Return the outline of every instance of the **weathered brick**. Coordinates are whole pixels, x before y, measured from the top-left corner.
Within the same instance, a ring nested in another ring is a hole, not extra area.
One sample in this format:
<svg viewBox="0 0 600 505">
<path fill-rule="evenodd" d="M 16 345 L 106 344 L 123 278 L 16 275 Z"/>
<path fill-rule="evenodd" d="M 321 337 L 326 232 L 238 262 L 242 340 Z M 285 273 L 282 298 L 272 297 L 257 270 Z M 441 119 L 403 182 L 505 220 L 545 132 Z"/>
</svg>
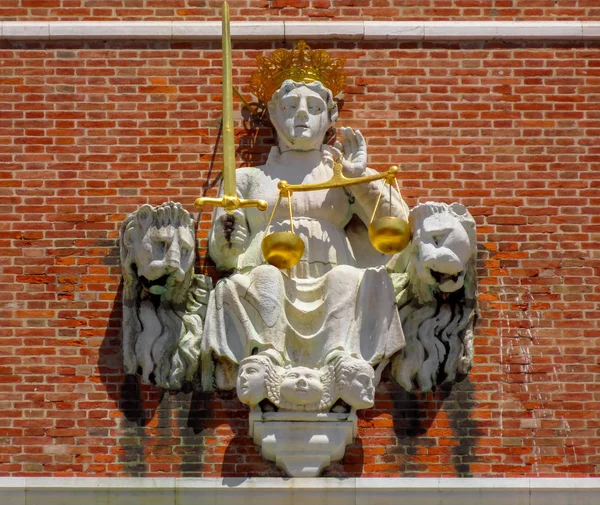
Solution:
<svg viewBox="0 0 600 505">
<path fill-rule="evenodd" d="M 477 220 L 479 236 L 480 317 L 475 340 L 476 363 L 468 380 L 438 392 L 408 396 L 386 379 L 379 387 L 375 409 L 359 413 L 360 442 L 349 447 L 343 461 L 327 469 L 326 476 L 461 475 L 466 467 L 473 476 L 590 475 L 600 460 L 598 366 L 594 359 L 600 348 L 598 262 L 600 185 L 597 98 L 599 86 L 599 44 L 448 44 L 324 42 L 320 45 L 348 58 L 349 77 L 339 123 L 361 129 L 369 143 L 370 165 L 380 170 L 399 163 L 403 192 L 410 206 L 429 200 L 459 201 L 467 205 Z M 150 386 L 140 386 L 138 399 L 123 396 L 123 376 L 119 346 L 120 307 L 117 228 L 127 214 L 143 204 L 177 199 L 193 212 L 193 202 L 220 169 L 216 122 L 220 114 L 219 44 L 90 42 L 61 44 L 0 42 L 4 90 L 0 125 L 0 293 L 2 302 L 0 352 L 0 474 L 35 475 L 279 476 L 281 472 L 262 458 L 247 433 L 247 408 L 226 395 L 162 394 Z M 493 10 L 476 0 L 450 0 L 436 9 L 429 0 L 396 3 L 316 0 L 280 0 L 260 8 L 232 5 L 233 19 L 264 20 L 267 16 L 337 17 L 344 11 L 355 19 L 570 19 L 600 19 L 593 3 L 579 0 L 569 9 L 517 0 L 496 3 Z M 94 7 L 83 1 L 61 9 L 37 2 L 34 16 L 28 9 L 0 9 L 2 19 L 79 19 L 100 13 L 108 19 L 218 19 L 218 8 L 148 2 L 144 8 L 123 5 Z M 233 79 L 243 92 L 252 62 L 247 53 L 258 54 L 279 44 L 234 43 L 234 66 L 244 71 Z M 269 128 L 263 127 L 249 150 L 240 149 L 239 164 L 259 164 L 274 141 Z M 211 212 L 202 212 L 198 234 L 204 253 Z M 239 142 L 249 134 L 238 119 L 235 132 Z M 203 271 L 216 275 L 213 267 L 202 260 Z"/>
</svg>

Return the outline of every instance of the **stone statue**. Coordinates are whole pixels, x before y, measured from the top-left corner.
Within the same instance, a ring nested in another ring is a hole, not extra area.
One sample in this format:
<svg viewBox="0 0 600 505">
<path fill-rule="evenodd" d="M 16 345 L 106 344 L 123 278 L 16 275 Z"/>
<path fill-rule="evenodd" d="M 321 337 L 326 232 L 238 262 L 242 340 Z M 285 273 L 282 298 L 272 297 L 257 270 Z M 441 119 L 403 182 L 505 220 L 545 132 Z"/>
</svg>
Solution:
<svg viewBox="0 0 600 505">
<path fill-rule="evenodd" d="M 374 402 L 374 370 L 367 362 L 345 354 L 334 357 L 329 365 L 319 368 L 312 368 L 300 366 L 281 366 L 273 353 L 268 352 L 247 357 L 241 361 L 236 382 L 236 391 L 240 400 L 254 409 L 262 402 L 267 401 L 261 408 L 266 411 L 280 410 L 285 411 L 293 411 L 348 412 L 352 409 L 358 410 L 372 407 Z M 337 400 L 342 400 L 343 404 L 334 405 Z"/>
<path fill-rule="evenodd" d="M 410 222 L 413 235 L 407 258 L 406 271 L 402 274 L 392 274 L 398 293 L 397 300 L 406 340 L 406 348 L 393 360 L 393 374 L 400 385 L 408 391 L 416 390 L 430 391 L 438 384 L 455 381 L 457 374 L 466 374 L 472 365 L 473 357 L 473 328 L 476 312 L 476 242 L 475 221 L 463 205 L 428 202 L 417 206 L 410 212 Z"/>
<path fill-rule="evenodd" d="M 269 395 L 267 391 L 267 383 L 269 380 L 273 381 L 273 375 L 275 374 L 274 365 L 268 357 L 255 355 L 246 358 L 241 361 L 237 377 L 236 386 L 236 390 L 239 400 L 253 408 L 259 405 L 260 402 L 266 399 Z"/>
<path fill-rule="evenodd" d="M 287 370 L 280 385 L 280 392 L 281 398 L 287 402 L 292 409 L 295 406 L 313 406 L 311 410 L 317 410 L 323 396 L 324 388 L 319 370 L 299 366 L 301 367 L 293 367 Z"/>
<path fill-rule="evenodd" d="M 361 265 L 346 229 L 354 215 L 362 222 L 364 232 L 375 207 L 384 182 L 376 181 L 365 185 L 293 194 L 294 230 L 304 242 L 304 253 L 298 265 L 283 271 L 266 263 L 261 251 L 261 243 L 266 233 L 291 229 L 286 199 L 276 211 L 269 231 L 265 230 L 269 215 L 254 208 L 240 209 L 229 215 L 219 208 L 215 212 L 209 242 L 209 252 L 219 269 L 233 271 L 230 276 L 218 282 L 211 296 L 207 310 L 205 337 L 202 344 L 204 387 L 213 388 L 213 377 L 223 377 L 223 383 L 216 382 L 217 388 L 233 388 L 233 378 L 211 371 L 211 363 L 225 360 L 238 366 L 247 356 L 269 350 L 277 352 L 285 366 L 319 368 L 326 365 L 332 355 L 342 350 L 374 367 L 404 348 L 404 337 L 395 302 L 393 283 L 384 266 L 385 256 L 378 254 L 380 266 Z M 237 191 L 240 198 L 266 200 L 272 210 L 279 192 L 277 185 L 282 178 L 292 184 L 322 182 L 331 179 L 334 161 L 340 158 L 347 178 L 376 173 L 366 166 L 367 152 L 366 143 L 360 132 L 343 127 L 336 147 L 324 145 L 325 134 L 335 123 L 338 114 L 332 91 L 320 82 L 306 82 L 287 79 L 268 98 L 269 114 L 277 132 L 278 146 L 273 148 L 265 166 L 237 169 Z M 408 219 L 408 208 L 395 191 L 384 191 L 377 213 Z"/>
<path fill-rule="evenodd" d="M 121 262 L 123 274 L 123 355 L 126 374 L 141 373 L 143 383 L 153 383 L 164 389 L 180 389 L 183 381 L 193 381 L 198 367 L 204 315 L 211 283 L 210 278 L 194 274 L 195 240 L 194 224 L 188 212 L 176 203 L 166 203 L 158 207 L 145 205 L 127 217 L 121 227 Z"/>
<path fill-rule="evenodd" d="M 215 210 L 209 240 L 209 253 L 218 268 L 226 274 L 213 288 L 209 278 L 193 273 L 195 238 L 193 221 L 180 204 L 166 203 L 158 207 L 145 205 L 126 219 L 121 228 L 121 260 L 123 272 L 123 348 L 125 371 L 165 389 L 180 389 L 186 381 L 199 381 L 205 391 L 235 389 L 239 400 L 250 407 L 249 432 L 266 458 L 274 461 L 291 476 L 316 476 L 330 463 L 341 458 L 358 431 L 356 411 L 372 407 L 382 371 L 391 361 L 393 378 L 408 391 L 429 391 L 468 372 L 473 360 L 473 328 L 476 312 L 476 224 L 464 205 L 428 202 L 409 211 L 398 191 L 367 167 L 367 144 L 359 130 L 339 128 L 335 145 L 326 144 L 339 113 L 334 97 L 343 89 L 345 77 L 341 60 L 332 60 L 324 50 L 313 51 L 301 41 L 291 52 L 280 48 L 269 58 L 259 58 L 259 70 L 252 75 L 252 88 L 259 101 L 266 105 L 278 138 L 264 166 L 240 169 L 228 174 L 226 198 L 215 201 L 266 201 L 270 212 L 238 204 Z M 404 251 L 390 258 L 372 249 L 367 229 L 373 218 L 391 216 L 409 222 L 413 240 Z M 261 244 L 268 234 L 293 230 L 297 239 L 299 263 L 282 270 L 266 262 Z M 371 178 L 356 185 L 341 183 L 316 190 L 282 193 L 281 204 L 276 206 L 282 187 L 328 183 L 341 172 L 346 179 Z"/>
<path fill-rule="evenodd" d="M 363 361 L 350 356 L 346 356 L 337 360 L 336 367 L 336 374 L 337 396 L 348 405 L 355 410 L 370 408 L 374 405 L 375 387 L 375 373 L 372 367 Z"/>
</svg>

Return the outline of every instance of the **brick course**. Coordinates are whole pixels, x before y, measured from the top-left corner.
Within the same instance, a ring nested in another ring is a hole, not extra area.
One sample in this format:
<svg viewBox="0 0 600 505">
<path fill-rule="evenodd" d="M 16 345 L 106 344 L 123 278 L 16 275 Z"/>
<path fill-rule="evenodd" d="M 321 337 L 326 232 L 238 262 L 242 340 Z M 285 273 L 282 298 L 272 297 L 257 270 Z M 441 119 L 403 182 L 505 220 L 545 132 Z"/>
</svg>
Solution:
<svg viewBox="0 0 600 505">
<path fill-rule="evenodd" d="M 383 21 L 434 20 L 580 20 L 600 20 L 600 6 L 596 0 L 229 0 L 232 20 L 247 21 L 282 20 L 379 20 Z M 222 0 L 209 0 L 201 2 L 193 0 L 4 0 L 0 6 L 0 19 L 9 20 L 166 20 L 219 20 Z"/>
<path fill-rule="evenodd" d="M 598 356 L 600 349 L 600 43 L 364 43 L 338 42 L 319 46 L 347 59 L 349 78 L 338 124 L 359 128 L 368 139 L 370 166 L 381 170 L 399 163 L 403 193 L 410 206 L 429 200 L 465 203 L 477 220 L 479 236 L 480 317 L 476 330 L 476 365 L 468 378 L 455 386 L 428 395 L 409 395 L 389 381 L 379 387 L 375 407 L 360 414 L 360 436 L 342 461 L 324 472 L 329 476 L 585 476 L 600 475 L 600 396 Z M 282 473 L 261 458 L 247 432 L 247 409 L 230 393 L 216 395 L 196 392 L 165 393 L 123 377 L 120 352 L 120 268 L 118 262 L 118 226 L 126 215 L 145 203 L 180 202 L 192 212 L 195 197 L 214 191 L 221 160 L 218 130 L 221 97 L 219 43 L 72 42 L 0 42 L 0 475 L 195 476 L 276 476 Z M 273 139 L 269 125 L 244 122 L 236 99 L 239 165 L 259 164 Z M 234 43 L 234 83 L 244 94 L 254 57 L 281 44 Z M 217 276 L 204 254 L 211 212 L 199 215 L 199 271 Z M 67 6 L 58 1 L 15 2 L 13 17 Z M 566 2 L 495 2 L 497 9 L 538 10 L 543 14 Z M 143 2 L 152 17 L 180 8 L 179 2 Z M 448 8 L 483 12 L 486 2 L 447 1 Z M 303 14 L 329 2 L 255 2 L 296 6 Z M 397 10 L 430 6 L 434 2 L 395 2 Z M 338 9 L 363 9 L 362 2 L 330 2 Z M 591 13 L 595 3 L 579 1 L 573 11 Z M 121 2 L 105 8 L 113 17 Z M 230 2 L 238 10 L 247 2 Z M 203 16 L 216 16 L 216 6 Z"/>
</svg>

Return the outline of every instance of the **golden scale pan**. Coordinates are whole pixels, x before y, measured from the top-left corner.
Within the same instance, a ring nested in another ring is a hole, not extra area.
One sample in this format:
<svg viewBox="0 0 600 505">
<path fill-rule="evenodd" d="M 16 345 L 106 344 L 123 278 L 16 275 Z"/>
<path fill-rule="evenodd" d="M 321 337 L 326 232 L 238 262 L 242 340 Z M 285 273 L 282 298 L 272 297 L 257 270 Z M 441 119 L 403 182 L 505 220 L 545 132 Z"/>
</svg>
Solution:
<svg viewBox="0 0 600 505">
<path fill-rule="evenodd" d="M 390 216 L 375 218 L 385 187 L 389 187 L 391 203 L 392 183 L 394 183 L 400 195 L 400 191 L 396 175 L 399 170 L 397 166 L 393 166 L 385 173 L 356 178 L 346 178 L 342 173 L 342 164 L 336 160 L 333 177 L 327 182 L 308 184 L 291 185 L 282 180 L 278 183 L 279 196 L 273 208 L 261 246 L 263 254 L 267 262 L 280 269 L 289 269 L 300 261 L 304 251 L 304 242 L 293 232 L 292 193 L 297 192 L 316 191 L 368 183 L 376 180 L 385 179 L 369 224 L 368 231 L 370 241 L 374 248 L 384 254 L 394 254 L 403 250 L 408 244 L 410 240 L 410 231 L 409 224 L 401 218 Z M 270 226 L 277 208 L 282 197 L 288 198 L 288 203 L 290 226 L 290 231 L 284 231 L 269 233 Z"/>
<path fill-rule="evenodd" d="M 263 254 L 267 262 L 280 269 L 289 269 L 299 262 L 304 252 L 304 242 L 294 232 L 292 208 L 292 193 L 297 192 L 315 191 L 364 184 L 377 180 L 385 179 L 368 227 L 369 238 L 374 248 L 384 254 L 394 254 L 403 250 L 409 243 L 411 234 L 409 224 L 402 219 L 390 215 L 375 219 L 384 189 L 389 186 L 391 203 L 392 183 L 395 183 L 399 196 L 400 190 L 396 176 L 399 170 L 397 166 L 392 166 L 387 172 L 370 176 L 354 178 L 346 178 L 342 173 L 342 165 L 339 160 L 334 163 L 332 179 L 320 183 L 291 185 L 282 180 L 278 183 L 279 195 L 266 228 L 266 233 L 261 245 Z M 263 211 L 269 207 L 264 200 L 248 200 L 238 198 L 236 190 L 235 167 L 235 145 L 233 125 L 233 100 L 232 67 L 229 10 L 227 2 L 223 2 L 222 9 L 223 95 L 223 149 L 224 153 L 223 180 L 224 190 L 222 198 L 197 198 L 194 204 L 199 210 L 206 204 L 222 207 L 230 214 L 239 208 L 253 206 Z M 268 233 L 277 207 L 282 197 L 287 197 L 291 231 Z"/>
</svg>

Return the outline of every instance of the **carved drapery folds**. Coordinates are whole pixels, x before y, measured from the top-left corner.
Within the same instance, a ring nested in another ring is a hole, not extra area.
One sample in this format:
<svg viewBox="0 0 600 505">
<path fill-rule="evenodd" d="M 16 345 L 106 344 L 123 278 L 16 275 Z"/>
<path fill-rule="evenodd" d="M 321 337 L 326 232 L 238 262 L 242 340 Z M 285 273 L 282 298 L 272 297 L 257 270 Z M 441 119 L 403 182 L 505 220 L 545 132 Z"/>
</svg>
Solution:
<svg viewBox="0 0 600 505">
<path fill-rule="evenodd" d="M 193 219 L 179 203 L 167 203 L 158 207 L 144 206 L 127 217 L 121 228 L 121 260 L 123 275 L 123 355 L 126 374 L 141 374 L 143 381 L 167 389 L 180 389 L 183 382 L 195 380 L 199 366 L 204 317 L 213 285 L 209 277 L 193 273 L 195 233 Z M 409 216 L 413 232 L 410 247 L 387 264 L 393 282 L 406 345 L 392 360 L 393 376 L 406 391 L 430 391 L 441 383 L 455 381 L 457 376 L 467 374 L 473 362 L 473 329 L 476 313 L 476 236 L 474 219 L 463 205 L 428 202 L 414 207 Z M 237 374 L 236 387 L 240 401 L 254 408 L 266 399 L 273 407 L 307 411 L 325 411 L 341 401 L 355 410 L 372 407 L 375 375 L 372 366 L 363 360 L 336 352 L 322 368 L 292 367 L 276 352 L 272 350 L 245 358 L 228 372 L 232 377 Z M 302 396 L 312 397 L 307 393 L 294 400 L 294 389 L 289 388 L 290 380 L 297 375 L 302 387 L 314 387 L 320 391 L 319 401 L 306 402 Z M 212 388 L 216 379 L 212 376 L 205 389 Z M 319 380 L 306 381 L 307 374 L 316 376 Z M 285 378 L 283 395 L 280 387 Z"/>
<path fill-rule="evenodd" d="M 236 389 L 239 400 L 250 407 L 250 432 L 263 454 L 293 476 L 318 475 L 324 467 L 343 456 L 346 445 L 356 436 L 356 411 L 373 407 L 375 390 L 385 367 L 391 363 L 393 378 L 408 391 L 429 391 L 468 372 L 473 360 L 473 328 L 476 306 L 476 224 L 464 205 L 427 202 L 409 210 L 394 182 L 396 166 L 390 180 L 367 167 L 367 143 L 360 132 L 341 127 L 335 146 L 324 145 L 325 134 L 333 127 L 339 113 L 331 89 L 342 67 L 336 63 L 331 72 L 321 72 L 321 63 L 329 69 L 330 60 L 313 60 L 309 46 L 300 44 L 295 53 L 279 52 L 282 66 L 291 66 L 293 80 L 266 74 L 277 81 L 265 98 L 278 141 L 264 166 L 235 169 L 235 194 L 244 201 L 265 201 L 272 216 L 253 207 L 215 210 L 209 240 L 209 254 L 219 269 L 230 272 L 213 288 L 209 278 L 194 274 L 195 236 L 193 220 L 179 203 L 166 203 L 158 207 L 145 205 L 126 219 L 121 228 L 121 257 L 124 281 L 123 348 L 125 371 L 163 388 L 178 389 L 187 381 L 199 383 L 205 391 Z M 294 237 L 298 253 L 295 263 L 267 264 L 263 239 L 267 235 Z M 399 225 L 381 229 L 403 239 L 399 250 L 410 245 L 391 258 L 373 250 L 366 227 L 381 220 Z M 330 75 L 329 88 L 314 75 Z"/>
<path fill-rule="evenodd" d="M 344 454 L 344 448 L 356 434 L 356 411 L 373 407 L 376 387 L 383 368 L 391 361 L 392 376 L 406 391 L 430 391 L 442 383 L 452 382 L 469 371 L 473 361 L 473 329 L 476 313 L 476 242 L 475 221 L 463 205 L 428 202 L 417 206 L 408 214 L 413 236 L 409 247 L 387 263 L 387 273 L 393 286 L 393 293 L 406 344 L 391 356 L 370 362 L 355 352 L 346 352 L 345 345 L 327 347 L 328 353 L 311 362 L 296 349 L 291 354 L 277 350 L 274 345 L 257 346 L 238 362 L 210 347 L 202 356 L 204 322 L 210 297 L 215 294 L 210 278 L 193 273 L 195 233 L 193 220 L 180 204 L 169 203 L 156 207 L 145 205 L 126 218 L 121 228 L 121 258 L 123 273 L 123 354 L 126 374 L 140 374 L 143 381 L 165 389 L 179 390 L 186 381 L 208 390 L 235 387 L 239 400 L 250 407 L 251 434 L 265 457 L 275 462 L 292 476 L 314 476 Z M 201 381 L 200 363 L 204 363 L 204 376 Z M 226 317 L 236 317 L 225 306 Z"/>
</svg>

